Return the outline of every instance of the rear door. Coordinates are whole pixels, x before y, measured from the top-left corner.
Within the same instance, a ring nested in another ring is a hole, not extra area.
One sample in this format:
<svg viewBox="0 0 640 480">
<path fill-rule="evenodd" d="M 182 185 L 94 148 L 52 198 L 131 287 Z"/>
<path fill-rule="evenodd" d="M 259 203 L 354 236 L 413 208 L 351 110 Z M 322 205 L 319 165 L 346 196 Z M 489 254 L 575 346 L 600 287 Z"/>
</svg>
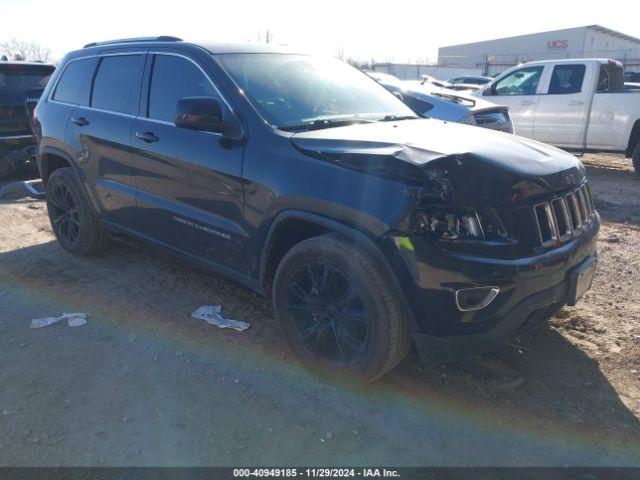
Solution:
<svg viewBox="0 0 640 480">
<path fill-rule="evenodd" d="M 72 147 L 74 156 L 93 194 L 103 219 L 122 226 L 131 227 L 135 221 L 135 196 L 136 192 L 131 163 L 131 134 L 134 120 L 138 112 L 142 79 L 146 58 L 146 51 L 140 52 L 110 54 L 99 57 L 90 92 L 88 105 L 80 105 L 72 114 L 67 127 L 67 142 Z"/>
<path fill-rule="evenodd" d="M 534 139 L 561 147 L 582 147 L 584 142 L 584 136 L 587 114 L 589 90 L 587 86 L 593 83 L 592 77 L 593 73 L 585 64 L 577 63 L 573 64 L 561 64 L 553 66 L 549 81 L 544 93 L 539 97 L 534 129 Z"/>
<path fill-rule="evenodd" d="M 485 91 L 484 96 L 490 96 L 489 100 L 499 105 L 507 106 L 515 129 L 516 134 L 534 139 L 534 128 L 539 98 L 539 90 L 544 70 L 544 66 L 525 66 L 514 71 L 501 78 Z"/>
<path fill-rule="evenodd" d="M 136 227 L 144 235 L 182 251 L 213 261 L 217 264 L 237 267 L 241 263 L 246 236 L 243 219 L 243 191 L 242 174 L 243 145 L 225 140 L 220 134 L 177 128 L 174 123 L 176 105 L 179 99 L 186 97 L 214 97 L 223 107 L 225 117 L 233 114 L 229 105 L 221 95 L 211 75 L 206 73 L 197 61 L 184 55 L 160 51 L 150 52 L 148 71 L 145 78 L 145 99 L 140 117 L 134 121 L 132 144 L 135 161 L 135 174 L 138 191 L 138 213 Z"/>
</svg>

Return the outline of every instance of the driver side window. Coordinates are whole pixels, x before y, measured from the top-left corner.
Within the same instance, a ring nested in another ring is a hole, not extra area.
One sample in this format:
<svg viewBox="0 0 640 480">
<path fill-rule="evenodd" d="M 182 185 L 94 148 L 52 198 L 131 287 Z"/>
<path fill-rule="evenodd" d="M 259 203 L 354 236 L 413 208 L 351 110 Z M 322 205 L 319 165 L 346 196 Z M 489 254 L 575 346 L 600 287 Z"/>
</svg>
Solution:
<svg viewBox="0 0 640 480">
<path fill-rule="evenodd" d="M 220 96 L 210 81 L 195 64 L 184 58 L 172 55 L 156 54 L 154 60 L 149 94 L 148 117 L 152 119 L 173 122 L 177 103 L 182 97 L 207 97 L 214 98 L 220 101 Z"/>
<path fill-rule="evenodd" d="M 497 82 L 494 87 L 493 92 L 494 95 L 532 95 L 536 94 L 538 85 L 540 81 L 544 67 L 540 66 L 534 67 L 526 67 L 513 72 Z"/>
</svg>

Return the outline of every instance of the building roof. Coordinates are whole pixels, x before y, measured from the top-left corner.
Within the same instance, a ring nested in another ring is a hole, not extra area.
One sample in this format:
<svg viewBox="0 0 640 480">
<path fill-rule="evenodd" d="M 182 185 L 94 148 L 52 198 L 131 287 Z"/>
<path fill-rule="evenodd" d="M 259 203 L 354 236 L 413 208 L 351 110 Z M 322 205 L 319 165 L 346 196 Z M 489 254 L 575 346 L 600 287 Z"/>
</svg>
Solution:
<svg viewBox="0 0 640 480">
<path fill-rule="evenodd" d="M 633 37 L 602 26 L 595 24 L 593 25 L 589 25 L 548 31 L 536 32 L 514 36 L 497 38 L 498 39 L 491 39 L 447 46 L 439 48 L 448 48 L 464 46 L 477 44 L 496 41 L 497 40 L 510 40 L 531 35 L 535 35 L 549 33 L 564 32 L 569 30 L 590 29 L 611 35 L 628 41 L 637 42 L 640 46 L 640 38 Z"/>
<path fill-rule="evenodd" d="M 635 42 L 640 44 L 640 38 L 634 37 L 602 26 L 596 24 L 592 25 L 586 26 L 586 28 L 592 29 L 597 31 L 621 38 L 625 40 Z"/>
</svg>

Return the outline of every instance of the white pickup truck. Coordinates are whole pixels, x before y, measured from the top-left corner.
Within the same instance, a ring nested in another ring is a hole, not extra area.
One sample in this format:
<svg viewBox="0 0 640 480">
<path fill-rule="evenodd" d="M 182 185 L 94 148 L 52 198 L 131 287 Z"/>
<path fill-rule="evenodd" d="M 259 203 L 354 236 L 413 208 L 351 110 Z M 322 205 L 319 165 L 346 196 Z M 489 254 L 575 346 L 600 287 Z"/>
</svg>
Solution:
<svg viewBox="0 0 640 480">
<path fill-rule="evenodd" d="M 507 106 L 517 134 L 554 145 L 567 150 L 624 153 L 628 158 L 632 158 L 636 173 L 640 174 L 640 92 L 625 91 L 622 65 L 618 61 L 602 59 L 568 59 L 564 60 L 534 61 L 519 65 L 506 71 L 474 94 L 489 98 L 494 103 Z"/>
</svg>

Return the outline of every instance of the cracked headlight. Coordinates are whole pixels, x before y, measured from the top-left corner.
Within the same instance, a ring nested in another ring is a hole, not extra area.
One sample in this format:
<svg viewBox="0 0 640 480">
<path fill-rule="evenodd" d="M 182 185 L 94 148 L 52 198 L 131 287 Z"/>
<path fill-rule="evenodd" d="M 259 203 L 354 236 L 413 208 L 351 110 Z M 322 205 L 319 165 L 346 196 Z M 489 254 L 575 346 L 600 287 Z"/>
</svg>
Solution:
<svg viewBox="0 0 640 480">
<path fill-rule="evenodd" d="M 478 213 L 472 210 L 461 212 L 444 209 L 430 209 L 420 211 L 420 229 L 422 233 L 432 233 L 439 239 L 447 240 L 468 239 L 480 239 L 484 238 L 484 234 L 481 222 Z"/>
<path fill-rule="evenodd" d="M 506 236 L 506 232 L 498 217 L 492 209 L 482 212 L 469 208 L 458 208 L 439 206 L 429 206 L 419 210 L 419 233 L 432 235 L 436 239 L 445 241 L 494 239 Z"/>
</svg>

